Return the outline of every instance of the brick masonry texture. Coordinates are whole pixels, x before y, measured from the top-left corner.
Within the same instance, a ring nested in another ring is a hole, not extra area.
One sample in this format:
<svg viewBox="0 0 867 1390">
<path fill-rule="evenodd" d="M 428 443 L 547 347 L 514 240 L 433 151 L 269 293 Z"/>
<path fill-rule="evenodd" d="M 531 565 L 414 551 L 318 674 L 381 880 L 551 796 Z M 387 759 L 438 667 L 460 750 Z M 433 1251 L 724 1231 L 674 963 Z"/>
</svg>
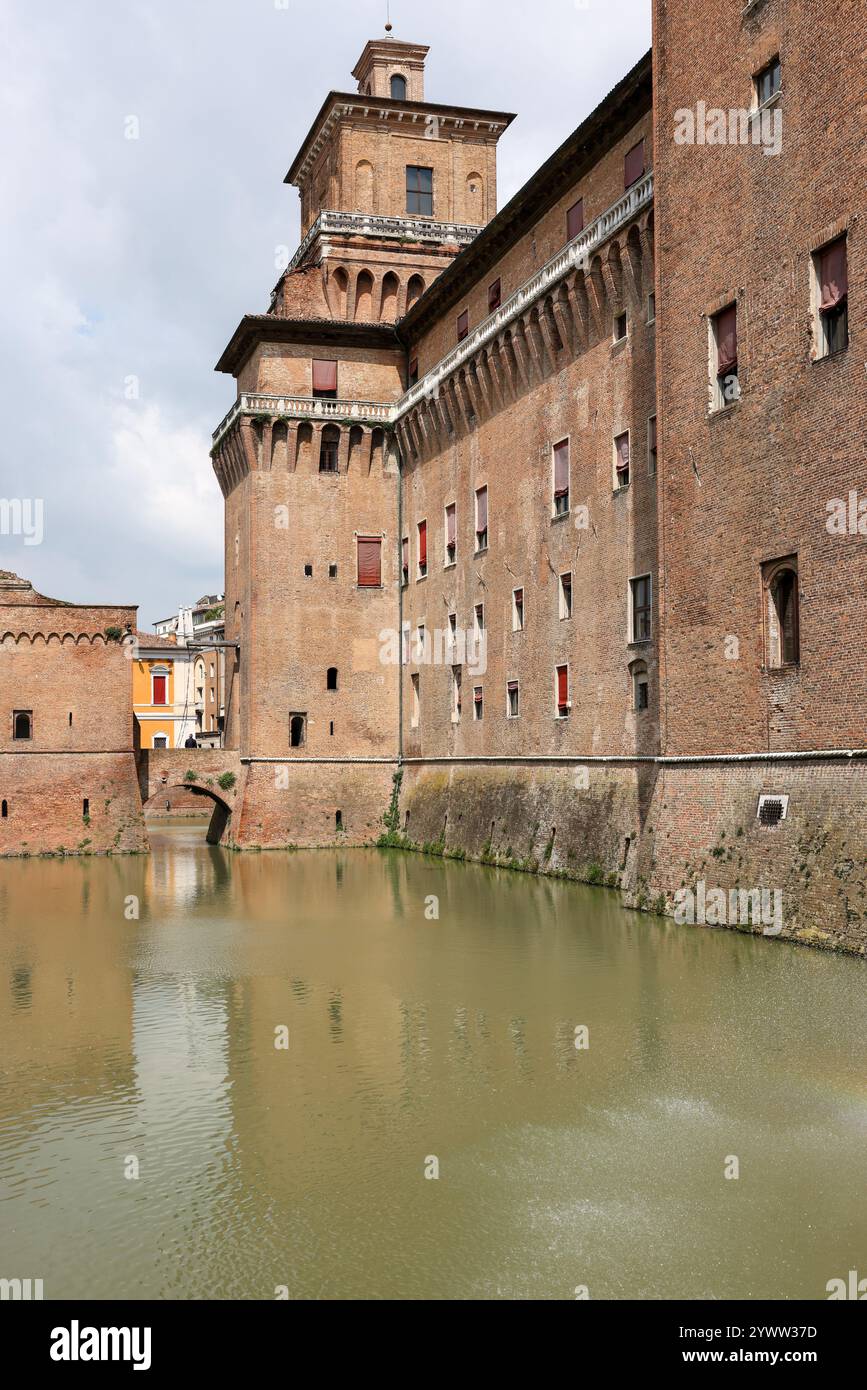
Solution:
<svg viewBox="0 0 867 1390">
<path fill-rule="evenodd" d="M 423 387 L 411 410 L 398 406 L 395 426 L 339 421 L 339 474 L 319 473 L 323 420 L 239 417 L 218 445 L 214 460 L 226 497 L 227 620 L 242 644 L 228 727 L 246 769 L 232 833 L 239 844 L 374 842 L 400 766 L 399 799 L 388 819 L 390 842 L 617 886 L 629 905 L 672 911 L 677 893 L 702 879 L 708 887 L 781 890 L 785 938 L 865 952 L 865 761 L 857 759 L 794 760 L 796 750 L 865 747 L 864 539 L 827 534 L 825 501 L 863 486 L 864 414 L 856 344 L 863 332 L 863 294 L 849 316 L 854 350 L 821 364 L 810 360 L 810 253 L 835 233 L 850 231 L 850 284 L 864 286 L 857 218 L 863 193 L 857 83 L 839 100 L 837 66 L 810 87 L 811 9 L 766 0 L 746 16 L 715 0 L 698 9 L 670 0 L 655 9 L 653 108 L 645 59 L 495 217 L 491 163 L 484 173 L 483 231 L 467 249 L 393 246 L 370 235 L 313 239 L 304 267 L 282 277 L 269 320 L 258 320 L 221 363 L 246 391 L 310 393 L 312 357 L 337 357 L 340 398 L 397 404 L 415 358 Z M 435 217 L 470 220 L 459 199 L 467 148 L 445 138 L 428 159 L 387 120 L 376 130 L 347 110 L 313 163 L 293 165 L 309 227 L 322 206 L 403 217 L 406 163 L 435 167 Z M 504 305 L 566 246 L 568 210 L 581 198 L 585 228 L 623 204 L 625 156 L 642 140 L 655 194 L 604 234 L 586 257 L 532 296 L 430 390 L 424 380 L 457 345 L 460 315 L 470 334 L 489 317 L 494 284 Z M 676 145 L 673 112 L 696 102 L 749 106 L 752 76 L 779 51 L 783 61 L 784 154 Z M 802 656 L 799 666 L 770 669 L 763 564 L 798 554 Z M 709 416 L 709 316 L 734 299 L 739 304 L 741 400 Z M 357 588 L 352 550 L 358 533 L 382 536 L 382 588 Z M 647 574 L 654 592 L 649 634 L 635 631 L 629 581 Z M 568 512 L 555 515 L 553 451 L 569 441 Z M 856 54 L 864 20 L 842 6 L 833 21 L 840 51 Z M 788 795 L 789 815 L 773 828 L 756 821 L 761 793 Z M 487 647 L 455 657 L 447 633 L 472 634 L 481 616 Z M 629 486 L 616 477 L 614 439 L 629 431 Z M 476 544 L 476 493 L 487 488 L 488 544 Z M 402 631 L 401 666 L 381 661 L 383 634 Z M 361 342 L 358 325 L 397 322 L 393 337 Z M 304 747 L 289 746 L 291 712 L 306 716 Z M 825 148 L 824 112 L 849 110 Z M 446 509 L 455 506 L 455 554 L 446 553 Z M 507 717 L 507 684 L 519 682 L 519 716 Z M 567 666 L 569 706 L 562 708 L 555 671 Z M 426 523 L 427 573 L 419 571 L 419 522 Z M 774 761 L 724 762 L 725 754 L 770 754 Z M 514 590 L 523 591 L 523 627 L 514 622 Z M 428 259 L 421 299 L 408 287 Z M 327 667 L 339 665 L 338 691 L 325 689 Z M 564 604 L 562 576 L 571 577 L 571 614 Z M 636 698 L 637 676 L 647 681 L 646 708 Z M 658 468 L 649 435 L 658 416 Z"/>
</svg>

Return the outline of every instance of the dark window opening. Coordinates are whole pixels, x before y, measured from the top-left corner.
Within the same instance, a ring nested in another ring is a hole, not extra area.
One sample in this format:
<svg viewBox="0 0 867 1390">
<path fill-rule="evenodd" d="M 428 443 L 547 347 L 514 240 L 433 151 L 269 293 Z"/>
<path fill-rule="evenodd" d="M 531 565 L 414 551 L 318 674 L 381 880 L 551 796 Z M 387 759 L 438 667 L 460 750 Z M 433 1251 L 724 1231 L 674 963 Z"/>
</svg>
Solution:
<svg viewBox="0 0 867 1390">
<path fill-rule="evenodd" d="M 342 831 L 344 828 L 343 824 L 342 811 L 340 810 L 336 810 L 335 815 L 335 827 L 337 831 Z"/>
<path fill-rule="evenodd" d="M 13 739 L 18 740 L 28 740 L 32 738 L 32 711 L 19 711 L 13 711 Z"/>
<path fill-rule="evenodd" d="M 409 579 L 409 537 L 403 537 L 401 545 L 401 568 L 402 584 L 407 586 Z"/>
<path fill-rule="evenodd" d="M 648 472 L 652 475 L 656 474 L 657 468 L 657 418 L 655 414 L 649 418 L 648 425 Z"/>
<path fill-rule="evenodd" d="M 458 317 L 457 322 L 457 341 L 460 342 L 467 338 L 469 331 L 469 321 L 468 310 L 464 310 Z"/>
<path fill-rule="evenodd" d="M 337 577 L 337 563 L 330 563 L 328 569 L 328 576 L 332 579 Z"/>
<path fill-rule="evenodd" d="M 813 256 L 819 296 L 818 307 L 820 320 L 822 341 L 819 345 L 819 356 L 828 356 L 845 349 L 849 342 L 848 319 L 848 284 L 847 239 L 844 234 Z"/>
<path fill-rule="evenodd" d="M 419 378 L 419 373 L 418 356 L 414 355 L 409 358 L 408 379 L 408 384 L 411 386 L 417 383 Z"/>
<path fill-rule="evenodd" d="M 403 101 L 407 99 L 407 80 L 401 75 L 392 75 L 390 82 L 391 99 Z"/>
<path fill-rule="evenodd" d="M 489 286 L 488 295 L 488 306 L 489 312 L 493 312 L 501 306 L 501 279 L 499 278 Z"/>
<path fill-rule="evenodd" d="M 69 727 L 72 727 L 73 721 L 73 713 L 71 710 L 68 715 L 68 723 Z"/>
<path fill-rule="evenodd" d="M 7 818 L 8 814 L 8 802 L 4 799 L 0 805 L 0 817 Z"/>
<path fill-rule="evenodd" d="M 326 685 L 327 691 L 336 691 L 338 688 L 338 668 L 332 667 L 327 669 Z"/>
<path fill-rule="evenodd" d="M 329 730 L 329 735 L 332 736 L 334 735 L 334 721 L 330 721 Z"/>
<path fill-rule="evenodd" d="M 299 747 L 304 745 L 306 740 L 306 714 L 302 713 L 295 713 L 290 716 L 290 747 Z"/>
<path fill-rule="evenodd" d="M 649 575 L 630 579 L 632 602 L 632 641 L 643 641 L 651 638 L 651 579 Z"/>
<path fill-rule="evenodd" d="M 313 568 L 312 564 L 307 563 L 304 567 L 304 573 L 305 577 L 313 577 Z"/>
<path fill-rule="evenodd" d="M 769 664 L 773 667 L 798 665 L 799 659 L 799 610 L 797 573 L 795 569 L 786 567 L 777 570 L 772 575 L 769 586 L 770 605 L 769 620 Z"/>
<path fill-rule="evenodd" d="M 762 105 L 780 92 L 781 88 L 781 63 L 778 55 L 764 68 L 756 75 L 755 80 L 756 94 L 758 105 Z"/>
<path fill-rule="evenodd" d="M 339 435 L 324 430 L 322 435 L 321 442 L 319 465 L 319 471 L 323 473 L 337 473 L 338 467 Z"/>
<path fill-rule="evenodd" d="M 572 576 L 571 572 L 567 572 L 560 575 L 560 619 L 569 619 L 572 615 Z"/>
<path fill-rule="evenodd" d="M 89 798 L 84 798 L 82 803 L 83 807 L 83 817 L 86 818 L 89 816 Z"/>
<path fill-rule="evenodd" d="M 614 337 L 615 341 L 621 341 L 627 337 L 627 314 L 624 312 L 615 316 L 614 329 Z"/>
<path fill-rule="evenodd" d="M 407 166 L 406 175 L 407 201 L 407 213 L 430 217 L 433 215 L 433 169 L 428 167 L 412 166 Z"/>
</svg>

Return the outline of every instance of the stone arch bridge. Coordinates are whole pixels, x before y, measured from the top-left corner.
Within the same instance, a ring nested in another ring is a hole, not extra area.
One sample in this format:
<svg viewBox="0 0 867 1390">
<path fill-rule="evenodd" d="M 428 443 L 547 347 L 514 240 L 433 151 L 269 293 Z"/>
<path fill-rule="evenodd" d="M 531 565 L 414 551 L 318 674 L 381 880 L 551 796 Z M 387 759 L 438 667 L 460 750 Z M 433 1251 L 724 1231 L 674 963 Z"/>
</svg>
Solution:
<svg viewBox="0 0 867 1390">
<path fill-rule="evenodd" d="M 137 759 L 140 791 L 143 805 L 159 794 L 181 788 L 212 802 L 213 810 L 207 836 L 208 842 L 213 844 L 230 842 L 232 815 L 238 800 L 241 778 L 240 754 L 235 750 L 200 748 L 162 749 L 141 749 Z"/>
</svg>

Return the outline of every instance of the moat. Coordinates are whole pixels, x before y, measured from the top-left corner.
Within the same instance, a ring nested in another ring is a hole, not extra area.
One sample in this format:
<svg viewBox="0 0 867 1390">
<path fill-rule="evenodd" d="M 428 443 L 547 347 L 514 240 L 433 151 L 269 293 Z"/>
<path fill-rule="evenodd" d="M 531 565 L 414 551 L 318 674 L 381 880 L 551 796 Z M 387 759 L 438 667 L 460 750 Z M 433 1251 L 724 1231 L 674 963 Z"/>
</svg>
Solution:
<svg viewBox="0 0 867 1390">
<path fill-rule="evenodd" d="M 864 963 L 728 931 L 702 930 L 622 909 L 606 890 L 390 850 L 235 853 L 205 844 L 202 826 L 184 822 L 152 830 L 152 855 L 0 863 L 0 1218 L 4 1235 L 1 1277 L 41 1278 L 49 1298 L 273 1298 L 280 1287 L 292 1298 L 571 1298 L 584 1285 L 592 1298 L 824 1298 L 826 1283 L 863 1263 L 867 1221 L 861 1197 L 866 1120 Z"/>
</svg>

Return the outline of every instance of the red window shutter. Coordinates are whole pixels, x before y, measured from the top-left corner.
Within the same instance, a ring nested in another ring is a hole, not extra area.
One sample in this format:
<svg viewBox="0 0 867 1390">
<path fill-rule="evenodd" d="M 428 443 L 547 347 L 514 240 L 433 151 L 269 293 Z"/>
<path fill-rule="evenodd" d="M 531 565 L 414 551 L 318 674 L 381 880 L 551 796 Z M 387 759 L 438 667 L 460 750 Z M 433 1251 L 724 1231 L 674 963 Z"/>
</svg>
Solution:
<svg viewBox="0 0 867 1390">
<path fill-rule="evenodd" d="M 567 240 L 571 241 L 584 229 L 584 221 L 583 198 L 581 198 L 568 209 L 567 214 Z"/>
<path fill-rule="evenodd" d="M 456 544 L 456 509 L 455 504 L 450 504 L 446 509 L 447 531 L 447 543 L 450 547 Z"/>
<path fill-rule="evenodd" d="M 819 256 L 820 310 L 825 311 L 835 307 L 848 296 L 847 240 L 845 236 L 838 239 L 822 250 Z"/>
<path fill-rule="evenodd" d="M 557 694 L 559 706 L 565 706 L 568 702 L 568 670 L 566 666 L 561 666 L 557 668 Z"/>
<path fill-rule="evenodd" d="M 426 521 L 419 523 L 418 532 L 418 549 L 419 565 L 424 566 L 427 562 L 427 532 Z"/>
<path fill-rule="evenodd" d="M 337 361 L 313 359 L 313 391 L 337 391 Z"/>
<path fill-rule="evenodd" d="M 357 542 L 358 587 L 381 587 L 381 538 L 375 538 L 359 537 Z"/>
<path fill-rule="evenodd" d="M 716 316 L 716 332 L 718 356 L 717 375 L 720 377 L 734 373 L 737 369 L 738 355 L 737 328 L 737 306 L 732 305 Z"/>
<path fill-rule="evenodd" d="M 478 533 L 486 530 L 488 525 L 488 502 L 487 487 L 477 490 L 476 496 L 477 508 L 477 512 L 476 529 Z"/>
<path fill-rule="evenodd" d="M 165 705 L 167 702 L 167 677 L 164 675 L 155 675 L 153 678 L 153 705 Z"/>
<path fill-rule="evenodd" d="M 569 441 L 563 441 L 554 446 L 554 496 L 558 497 L 567 495 L 569 488 Z"/>
<path fill-rule="evenodd" d="M 624 178 L 625 188 L 629 188 L 641 178 L 645 171 L 644 140 L 642 139 L 626 154 L 624 166 Z"/>
<path fill-rule="evenodd" d="M 464 310 L 459 316 L 457 322 L 457 336 L 459 342 L 468 336 L 469 328 L 468 310 Z"/>
</svg>

